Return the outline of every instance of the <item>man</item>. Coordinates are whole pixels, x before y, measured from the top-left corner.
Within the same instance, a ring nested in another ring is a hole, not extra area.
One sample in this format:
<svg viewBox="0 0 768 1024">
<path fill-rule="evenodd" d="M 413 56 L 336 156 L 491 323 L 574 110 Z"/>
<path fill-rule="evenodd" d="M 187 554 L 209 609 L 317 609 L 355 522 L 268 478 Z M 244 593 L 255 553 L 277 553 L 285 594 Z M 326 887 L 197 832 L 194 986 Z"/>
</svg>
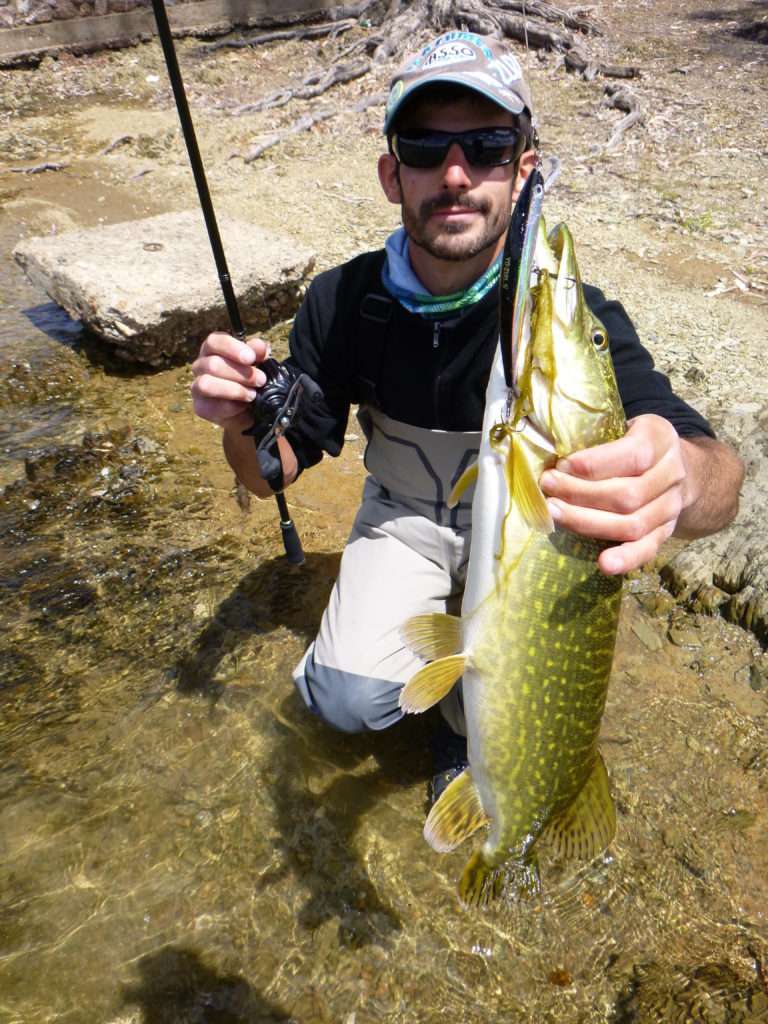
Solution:
<svg viewBox="0 0 768 1024">
<path fill-rule="evenodd" d="M 264 382 L 265 344 L 256 338 L 243 343 L 218 332 L 206 338 L 194 367 L 193 402 L 197 414 L 222 426 L 225 455 L 240 480 L 260 497 L 291 483 L 301 471 L 342 448 L 350 404 L 357 404 L 367 439 L 366 466 L 370 474 L 337 581 L 317 637 L 296 669 L 294 680 L 305 703 L 331 725 L 346 732 L 385 728 L 399 719 L 398 692 L 421 664 L 400 640 L 399 627 L 413 614 L 458 608 L 469 555 L 471 496 L 452 511 L 444 504 L 451 487 L 478 449 L 486 383 L 498 337 L 497 284 L 500 260 L 512 204 L 537 161 L 531 98 L 516 58 L 496 40 L 456 31 L 438 38 L 396 72 L 384 120 L 389 150 L 378 160 L 379 181 L 389 201 L 400 206 L 403 227 L 388 239 L 385 251 L 367 253 L 315 279 L 293 325 L 290 364 L 318 382 L 325 398 L 279 442 L 280 461 L 257 460 L 253 438 L 242 433 L 254 422 L 248 405 Z M 558 527 L 616 542 L 600 554 L 599 567 L 606 574 L 625 573 L 651 560 L 668 536 L 697 537 L 719 530 L 735 516 L 743 468 L 735 453 L 714 438 L 707 421 L 673 394 L 665 377 L 655 371 L 622 307 L 585 285 L 586 299 L 607 330 L 629 427 L 623 439 L 573 455 L 542 476 L 541 484 Z M 433 799 L 466 763 L 461 690 L 459 685 L 440 707 L 451 729 L 437 751 Z"/>
</svg>

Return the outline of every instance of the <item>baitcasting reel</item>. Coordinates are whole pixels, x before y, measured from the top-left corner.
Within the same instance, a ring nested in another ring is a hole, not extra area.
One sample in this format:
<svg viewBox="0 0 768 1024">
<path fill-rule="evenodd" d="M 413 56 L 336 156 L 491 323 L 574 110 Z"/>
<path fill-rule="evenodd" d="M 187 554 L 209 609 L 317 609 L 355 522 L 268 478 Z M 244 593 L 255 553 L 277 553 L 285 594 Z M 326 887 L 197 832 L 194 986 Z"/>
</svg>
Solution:
<svg viewBox="0 0 768 1024">
<path fill-rule="evenodd" d="M 258 463 L 263 477 L 274 491 L 281 491 L 284 481 L 277 441 L 301 416 L 308 403 L 316 402 L 322 398 L 322 390 L 308 375 L 289 365 L 283 364 L 271 357 L 258 366 L 266 375 L 267 381 L 258 391 L 257 396 L 249 406 L 255 418 L 253 427 L 243 432 L 246 436 L 253 436 L 256 443 Z"/>
</svg>

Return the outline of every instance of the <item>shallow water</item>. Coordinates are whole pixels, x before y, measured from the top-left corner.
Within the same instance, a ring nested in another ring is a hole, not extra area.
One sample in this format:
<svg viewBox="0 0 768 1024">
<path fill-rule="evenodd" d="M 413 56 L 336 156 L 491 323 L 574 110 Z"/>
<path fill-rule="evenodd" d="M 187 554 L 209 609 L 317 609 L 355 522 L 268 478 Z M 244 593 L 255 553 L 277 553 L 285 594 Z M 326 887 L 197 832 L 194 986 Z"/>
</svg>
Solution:
<svg viewBox="0 0 768 1024">
<path fill-rule="evenodd" d="M 183 369 L 147 376 L 112 366 L 4 260 L 0 267 L 0 357 L 4 362 L 0 519 L 0 647 L 0 1021 L 15 1024 L 121 1022 L 414 1022 L 768 1022 L 766 698 L 750 668 L 759 653 L 751 637 L 720 621 L 692 617 L 675 608 L 650 574 L 629 583 L 602 742 L 620 812 L 617 840 L 599 862 L 580 868 L 543 862 L 544 895 L 532 903 L 503 902 L 483 914 L 460 909 L 454 893 L 466 851 L 439 858 L 421 840 L 431 718 L 408 722 L 380 736 L 335 736 L 308 715 L 291 692 L 290 671 L 319 622 L 362 474 L 354 450 L 298 487 L 294 510 L 309 555 L 304 569 L 292 569 L 282 557 L 271 503 L 239 511 L 210 434 L 191 419 Z"/>
<path fill-rule="evenodd" d="M 0 794 L 0 1021 L 439 1021 L 755 1021 L 768 1019 L 765 899 L 768 766 L 765 750 L 766 699 L 745 682 L 754 647 L 738 630 L 671 610 L 650 576 L 629 585 L 602 743 L 620 808 L 618 840 L 600 862 L 578 870 L 543 864 L 545 896 L 532 904 L 505 903 L 483 914 L 460 910 L 453 891 L 466 853 L 437 858 L 421 840 L 430 720 L 410 722 L 380 737 L 331 735 L 304 712 L 291 692 L 289 673 L 316 625 L 337 565 L 336 551 L 312 551 L 312 521 L 301 521 L 310 557 L 304 570 L 291 569 L 280 556 L 274 529 L 212 534 L 217 492 L 200 478 L 201 464 L 183 464 L 163 430 L 125 430 L 115 410 L 128 395 L 139 410 L 146 379 L 112 377 L 75 346 L 45 338 L 22 315 L 5 309 L 0 342 L 4 358 L 29 363 L 39 395 L 4 410 L 4 480 L 15 480 L 2 501 L 2 790 Z M 72 386 L 68 394 L 55 382 L 63 364 Z M 22 479 L 21 459 L 27 456 L 33 479 Z M 44 458 L 36 453 L 42 443 L 58 446 Z"/>
</svg>

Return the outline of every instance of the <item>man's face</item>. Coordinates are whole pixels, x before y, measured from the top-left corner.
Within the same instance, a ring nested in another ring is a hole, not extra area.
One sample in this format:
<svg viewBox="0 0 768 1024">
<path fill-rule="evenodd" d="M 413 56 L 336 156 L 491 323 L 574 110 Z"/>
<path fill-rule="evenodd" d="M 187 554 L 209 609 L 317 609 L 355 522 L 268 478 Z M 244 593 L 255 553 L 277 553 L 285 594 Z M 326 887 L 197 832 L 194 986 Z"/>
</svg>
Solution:
<svg viewBox="0 0 768 1024">
<path fill-rule="evenodd" d="M 433 169 L 417 169 L 398 164 L 393 156 L 382 157 L 379 168 L 382 185 L 390 201 L 400 203 L 403 223 L 411 244 L 440 260 L 465 261 L 487 251 L 490 258 L 500 251 L 509 219 L 515 184 L 515 164 L 496 167 L 471 167 L 458 143 L 454 142 L 441 166 Z M 471 96 L 445 106 L 425 103 L 412 115 L 403 134 L 416 134 L 420 131 L 458 132 L 481 128 L 512 126 L 515 122 L 513 115 L 481 97 Z"/>
</svg>

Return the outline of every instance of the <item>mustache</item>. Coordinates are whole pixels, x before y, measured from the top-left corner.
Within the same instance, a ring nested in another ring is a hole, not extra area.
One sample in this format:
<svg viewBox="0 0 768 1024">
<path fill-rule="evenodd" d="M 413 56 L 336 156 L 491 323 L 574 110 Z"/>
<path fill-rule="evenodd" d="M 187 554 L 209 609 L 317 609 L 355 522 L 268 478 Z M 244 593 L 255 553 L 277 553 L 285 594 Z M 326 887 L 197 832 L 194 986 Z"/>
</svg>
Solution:
<svg viewBox="0 0 768 1024">
<path fill-rule="evenodd" d="M 454 194 L 443 192 L 422 202 L 420 206 L 420 213 L 423 218 L 429 217 L 432 213 L 447 209 L 459 207 L 469 211 L 488 212 L 488 203 L 482 200 L 478 200 L 463 193 Z"/>
</svg>

